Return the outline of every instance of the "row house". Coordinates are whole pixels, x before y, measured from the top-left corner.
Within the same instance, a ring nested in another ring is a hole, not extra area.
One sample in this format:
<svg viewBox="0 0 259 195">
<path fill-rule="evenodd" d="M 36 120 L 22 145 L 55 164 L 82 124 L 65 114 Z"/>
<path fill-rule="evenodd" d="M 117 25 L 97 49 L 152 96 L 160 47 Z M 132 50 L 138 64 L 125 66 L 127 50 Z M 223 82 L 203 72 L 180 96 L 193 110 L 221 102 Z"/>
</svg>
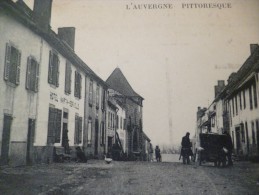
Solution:
<svg viewBox="0 0 259 195">
<path fill-rule="evenodd" d="M 244 157 L 249 157 L 259 155 L 259 110 L 258 106 L 259 98 L 259 83 L 258 79 L 259 75 L 259 46 L 255 43 L 250 45 L 251 54 L 237 72 L 231 74 L 228 79 L 228 83 L 225 87 L 224 81 L 219 81 L 217 86 L 215 86 L 215 99 L 206 111 L 201 115 L 201 110 L 198 108 L 197 117 L 197 135 L 200 131 L 198 127 L 203 126 L 198 123 L 206 118 L 208 132 L 212 132 L 222 134 L 225 130 L 231 135 L 234 147 L 235 154 Z"/>
<path fill-rule="evenodd" d="M 143 160 L 146 154 L 143 142 L 144 142 L 143 122 L 142 111 L 143 105 L 142 103 L 144 99 L 140 95 L 135 92 L 119 68 L 116 68 L 108 78 L 106 82 L 109 86 L 110 91 L 109 95 L 113 97 L 119 105 L 125 109 L 125 113 L 122 118 L 121 121 L 123 121 L 124 132 L 125 138 L 124 142 L 126 153 L 129 159 L 139 159 Z"/>
<path fill-rule="evenodd" d="M 70 153 L 76 147 L 81 147 L 87 156 L 99 156 L 104 153 L 105 149 L 104 139 L 106 126 L 105 122 L 106 118 L 106 114 L 107 84 L 101 79 L 76 55 L 74 50 L 75 28 L 71 27 L 59 28 L 57 34 L 50 28 L 51 10 L 52 0 L 35 0 L 33 11 L 21 0 L 15 2 L 7 0 L 0 3 L 0 22 L 1 26 L 0 31 L 1 36 L 0 47 L 0 58 L 1 62 L 0 73 L 3 77 L 0 82 L 0 155 L 2 164 L 20 165 L 36 162 L 48 162 L 52 161 L 54 148 L 63 148 L 65 153 Z"/>
</svg>

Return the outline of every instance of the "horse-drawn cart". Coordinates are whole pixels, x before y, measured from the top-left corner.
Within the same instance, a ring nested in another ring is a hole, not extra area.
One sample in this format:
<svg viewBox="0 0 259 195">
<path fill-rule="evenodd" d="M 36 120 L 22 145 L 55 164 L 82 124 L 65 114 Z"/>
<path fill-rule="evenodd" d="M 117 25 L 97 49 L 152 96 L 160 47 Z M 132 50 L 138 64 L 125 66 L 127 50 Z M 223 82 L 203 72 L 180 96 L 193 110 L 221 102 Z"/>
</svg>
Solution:
<svg viewBox="0 0 259 195">
<path fill-rule="evenodd" d="M 198 161 L 200 166 L 203 162 L 214 162 L 215 167 L 216 166 L 220 166 L 221 163 L 223 167 L 224 166 L 226 165 L 226 149 L 224 148 L 226 141 L 226 135 L 222 134 L 210 133 L 200 133 L 199 138 L 199 147 L 196 148 L 196 154 L 198 154 Z"/>
</svg>

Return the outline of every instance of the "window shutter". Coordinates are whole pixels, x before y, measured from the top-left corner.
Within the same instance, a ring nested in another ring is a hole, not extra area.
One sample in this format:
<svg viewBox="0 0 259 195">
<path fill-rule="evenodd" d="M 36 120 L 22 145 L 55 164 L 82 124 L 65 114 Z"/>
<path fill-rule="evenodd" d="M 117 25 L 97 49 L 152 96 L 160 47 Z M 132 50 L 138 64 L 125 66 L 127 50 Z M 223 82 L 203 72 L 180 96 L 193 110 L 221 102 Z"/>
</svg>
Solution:
<svg viewBox="0 0 259 195">
<path fill-rule="evenodd" d="M 55 68 L 57 68 L 56 72 L 57 70 L 56 75 L 56 85 L 58 88 L 59 84 L 59 69 L 60 61 L 57 55 L 57 67 Z"/>
<path fill-rule="evenodd" d="M 17 50 L 18 54 L 17 62 L 16 77 L 16 84 L 18 85 L 20 82 L 20 71 L 21 57 L 21 52 Z"/>
<path fill-rule="evenodd" d="M 26 89 L 30 89 L 30 79 L 31 81 L 30 77 L 31 65 L 31 57 L 28 57 L 27 60 L 27 67 L 26 82 Z"/>
<path fill-rule="evenodd" d="M 40 64 L 36 63 L 36 71 L 35 84 L 34 88 L 35 92 L 38 92 L 38 88 L 39 78 L 39 65 Z"/>
<path fill-rule="evenodd" d="M 69 66 L 69 95 L 71 92 L 71 83 L 72 83 L 71 79 L 72 75 L 71 77 L 72 73 L 72 68 L 70 63 Z"/>
<path fill-rule="evenodd" d="M 57 109 L 56 110 L 56 118 L 55 123 L 56 123 L 55 127 L 56 125 L 55 138 L 55 143 L 60 143 L 61 131 L 61 123 L 62 111 Z"/>
<path fill-rule="evenodd" d="M 74 144 L 78 144 L 78 117 L 76 114 L 75 119 L 75 129 L 74 140 Z"/>
<path fill-rule="evenodd" d="M 47 143 L 49 144 L 53 144 L 54 142 L 54 138 L 55 122 L 55 108 L 51 108 L 50 106 L 49 111 L 48 126 L 48 132 Z"/>
<path fill-rule="evenodd" d="M 8 80 L 9 78 L 10 67 L 11 53 L 11 47 L 9 43 L 6 43 L 6 47 L 5 62 L 4 77 L 5 80 Z"/>
<path fill-rule="evenodd" d="M 75 81 L 74 90 L 74 96 L 77 97 L 79 96 L 77 96 L 78 88 L 78 84 L 77 71 L 75 71 L 75 76 L 74 83 Z"/>
<path fill-rule="evenodd" d="M 80 72 L 79 75 L 79 87 L 78 85 L 79 93 L 79 100 L 81 97 L 82 83 L 82 78 Z"/>
<path fill-rule="evenodd" d="M 79 144 L 82 143 L 82 117 L 79 117 L 79 122 L 78 120 L 79 126 L 78 124 L 79 128 L 78 131 L 79 137 L 78 135 L 79 139 L 78 142 Z"/>
<path fill-rule="evenodd" d="M 49 51 L 49 63 L 48 78 L 48 83 L 52 84 L 52 80 L 53 68 L 53 55 L 52 51 Z"/>
<path fill-rule="evenodd" d="M 69 94 L 71 93 L 71 75 L 72 71 L 70 62 L 67 61 L 66 63 L 66 67 L 65 80 L 65 92 Z"/>
</svg>

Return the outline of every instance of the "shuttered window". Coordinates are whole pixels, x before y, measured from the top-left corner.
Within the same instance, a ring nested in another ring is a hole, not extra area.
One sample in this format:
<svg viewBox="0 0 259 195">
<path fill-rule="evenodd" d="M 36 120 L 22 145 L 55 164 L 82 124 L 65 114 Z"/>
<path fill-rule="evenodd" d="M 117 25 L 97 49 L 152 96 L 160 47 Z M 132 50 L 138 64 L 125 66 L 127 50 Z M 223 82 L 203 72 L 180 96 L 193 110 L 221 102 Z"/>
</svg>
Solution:
<svg viewBox="0 0 259 195">
<path fill-rule="evenodd" d="M 61 131 L 61 123 L 62 111 L 58 109 L 50 107 L 49 106 L 49 111 L 48 128 L 48 136 L 47 143 L 49 144 L 60 143 Z"/>
<path fill-rule="evenodd" d="M 253 105 L 252 92 L 252 86 L 250 86 L 249 89 L 249 97 L 250 109 L 253 109 Z"/>
<path fill-rule="evenodd" d="M 71 77 L 72 71 L 71 64 L 68 60 L 66 63 L 65 81 L 65 92 L 66 94 L 70 94 L 71 92 Z"/>
<path fill-rule="evenodd" d="M 99 109 L 99 105 L 100 101 L 99 102 L 100 96 L 100 87 L 101 86 L 97 85 L 96 90 L 96 109 Z"/>
<path fill-rule="evenodd" d="M 82 117 L 80 117 L 77 115 L 75 115 L 75 130 L 74 143 L 77 144 L 81 144 L 82 142 Z"/>
<path fill-rule="evenodd" d="M 257 100 L 258 102 L 257 97 L 256 85 L 254 84 L 252 85 L 253 87 L 254 101 L 254 107 L 257 108 Z"/>
<path fill-rule="evenodd" d="M 88 133 L 87 140 L 87 144 L 90 146 L 92 142 L 92 121 L 90 118 L 88 121 Z"/>
<path fill-rule="evenodd" d="M 105 95 L 106 93 L 104 89 L 102 91 L 102 97 L 101 108 L 104 112 L 105 108 Z"/>
<path fill-rule="evenodd" d="M 81 97 L 81 88 L 82 78 L 80 73 L 76 71 L 75 72 L 75 83 L 74 96 L 80 99 Z"/>
<path fill-rule="evenodd" d="M 20 81 L 20 72 L 21 56 L 21 52 L 16 48 L 9 43 L 7 43 L 6 46 L 5 62 L 4 75 L 4 80 L 5 80 L 11 83 L 18 85 Z"/>
<path fill-rule="evenodd" d="M 93 82 L 94 81 L 90 80 L 89 87 L 89 105 L 92 106 L 93 102 Z"/>
<path fill-rule="evenodd" d="M 59 65 L 60 63 L 58 55 L 55 52 L 51 51 L 49 53 L 49 62 L 48 79 L 48 83 L 53 85 L 57 87 L 59 86 Z"/>
<path fill-rule="evenodd" d="M 26 89 L 30 90 L 31 91 L 37 92 L 38 91 L 38 87 L 39 71 L 39 65 L 36 60 L 32 57 L 28 57 L 27 61 L 27 65 L 26 82 Z"/>
</svg>

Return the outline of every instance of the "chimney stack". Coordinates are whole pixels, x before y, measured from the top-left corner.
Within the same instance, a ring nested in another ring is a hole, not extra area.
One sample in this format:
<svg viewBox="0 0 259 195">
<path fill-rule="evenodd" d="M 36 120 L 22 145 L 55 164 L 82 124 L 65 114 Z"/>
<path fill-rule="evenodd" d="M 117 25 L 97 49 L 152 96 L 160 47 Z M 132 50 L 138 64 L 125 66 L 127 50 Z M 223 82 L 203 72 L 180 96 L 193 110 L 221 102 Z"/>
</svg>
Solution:
<svg viewBox="0 0 259 195">
<path fill-rule="evenodd" d="M 36 21 L 42 30 L 47 31 L 50 29 L 51 14 L 52 4 L 52 0 L 34 0 L 34 6 L 33 10 L 35 18 Z"/>
<path fill-rule="evenodd" d="M 257 49 L 258 45 L 259 44 L 250 44 L 250 50 L 251 54 Z"/>
<path fill-rule="evenodd" d="M 215 98 L 220 94 L 225 87 L 225 81 L 223 80 L 218 80 L 218 85 L 216 86 L 214 86 L 215 92 Z"/>
<path fill-rule="evenodd" d="M 58 34 L 59 38 L 65 42 L 74 50 L 75 40 L 75 27 L 65 27 L 61 28 L 58 28 Z"/>
</svg>

